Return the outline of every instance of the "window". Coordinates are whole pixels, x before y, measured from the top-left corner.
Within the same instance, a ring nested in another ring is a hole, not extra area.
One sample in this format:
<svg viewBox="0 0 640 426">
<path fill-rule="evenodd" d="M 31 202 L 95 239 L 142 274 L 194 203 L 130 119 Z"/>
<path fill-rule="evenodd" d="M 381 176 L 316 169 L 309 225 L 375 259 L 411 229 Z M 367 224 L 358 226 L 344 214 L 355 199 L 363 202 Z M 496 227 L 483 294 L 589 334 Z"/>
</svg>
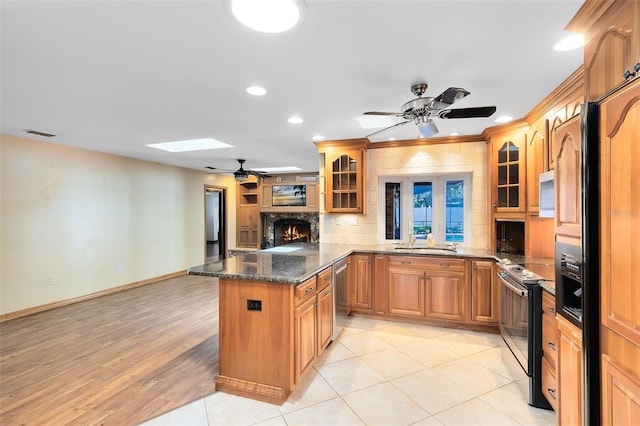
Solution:
<svg viewBox="0 0 640 426">
<path fill-rule="evenodd" d="M 417 240 L 426 240 L 428 234 L 432 233 L 436 242 L 441 244 L 449 242 L 470 244 L 471 214 L 471 173 L 462 175 L 444 175 L 404 177 L 400 178 L 382 177 L 380 187 L 384 192 L 384 197 L 380 197 L 385 206 L 379 210 L 384 212 L 384 241 L 407 241 L 410 233 L 414 234 Z"/>
</svg>

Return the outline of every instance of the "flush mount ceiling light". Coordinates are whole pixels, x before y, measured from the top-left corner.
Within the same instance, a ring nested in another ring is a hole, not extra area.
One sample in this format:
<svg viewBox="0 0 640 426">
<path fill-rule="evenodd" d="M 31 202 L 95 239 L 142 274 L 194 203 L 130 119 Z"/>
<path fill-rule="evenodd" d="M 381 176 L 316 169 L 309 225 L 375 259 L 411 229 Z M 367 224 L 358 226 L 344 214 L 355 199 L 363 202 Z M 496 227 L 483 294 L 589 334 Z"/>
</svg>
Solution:
<svg viewBox="0 0 640 426">
<path fill-rule="evenodd" d="M 251 86 L 246 89 L 246 92 L 252 95 L 257 96 L 262 96 L 266 94 L 267 90 L 262 87 L 258 86 Z"/>
<path fill-rule="evenodd" d="M 178 141 L 160 143 L 148 144 L 145 146 L 171 152 L 183 152 L 203 150 L 226 148 L 234 147 L 233 146 L 211 138 L 206 138 L 204 139 L 197 139 Z"/>
<path fill-rule="evenodd" d="M 303 15 L 304 8 L 304 4 L 302 0 L 231 0 L 231 9 L 235 17 L 244 25 L 254 30 L 269 33 L 277 33 L 286 31 L 292 28 L 299 22 Z"/>
<path fill-rule="evenodd" d="M 584 39 L 583 35 L 579 34 L 571 34 L 560 41 L 554 45 L 553 49 L 557 51 L 567 51 L 575 49 L 584 46 Z"/>
</svg>

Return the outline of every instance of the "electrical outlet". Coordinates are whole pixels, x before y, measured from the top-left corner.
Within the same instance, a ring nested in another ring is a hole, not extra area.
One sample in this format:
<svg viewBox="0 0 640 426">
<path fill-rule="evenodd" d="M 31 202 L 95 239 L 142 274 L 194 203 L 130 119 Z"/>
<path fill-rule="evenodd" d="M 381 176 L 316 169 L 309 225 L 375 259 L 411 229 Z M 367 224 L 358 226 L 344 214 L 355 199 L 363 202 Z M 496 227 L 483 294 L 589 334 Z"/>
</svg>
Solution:
<svg viewBox="0 0 640 426">
<path fill-rule="evenodd" d="M 338 217 L 336 217 L 335 220 L 335 224 L 337 225 L 341 225 L 341 219 Z"/>
<path fill-rule="evenodd" d="M 252 311 L 262 311 L 262 301 L 260 300 L 249 300 L 251 299 L 247 300 L 247 310 Z"/>
<path fill-rule="evenodd" d="M 121 264 L 118 265 L 118 270 L 119 272 L 123 272 L 124 270 L 124 266 Z"/>
<path fill-rule="evenodd" d="M 350 217 L 349 225 L 352 226 L 357 226 L 358 224 L 358 218 L 356 217 L 352 217 L 351 219 Z"/>
<path fill-rule="evenodd" d="M 48 285 L 51 286 L 53 286 L 55 283 L 55 281 L 53 277 L 49 277 L 49 281 Z"/>
</svg>

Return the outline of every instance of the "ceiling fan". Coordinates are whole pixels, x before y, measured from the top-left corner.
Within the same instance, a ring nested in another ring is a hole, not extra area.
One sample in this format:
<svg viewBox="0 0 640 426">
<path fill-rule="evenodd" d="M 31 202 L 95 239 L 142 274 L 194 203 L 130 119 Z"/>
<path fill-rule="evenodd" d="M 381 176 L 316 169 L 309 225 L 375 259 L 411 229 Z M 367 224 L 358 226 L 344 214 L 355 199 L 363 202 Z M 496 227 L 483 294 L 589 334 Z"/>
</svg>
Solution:
<svg viewBox="0 0 640 426">
<path fill-rule="evenodd" d="M 236 181 L 243 182 L 247 180 L 249 176 L 264 177 L 271 177 L 264 172 L 252 170 L 247 170 L 242 167 L 246 160 L 243 159 L 237 159 L 240 165 L 238 169 L 234 171 L 230 170 L 221 170 L 211 166 L 204 167 L 211 170 L 216 170 L 211 173 L 232 173 Z"/>
<path fill-rule="evenodd" d="M 406 121 L 395 124 L 367 135 L 369 137 L 396 127 L 400 127 L 409 123 L 414 122 L 417 126 L 421 137 L 425 138 L 433 136 L 438 133 L 438 129 L 432 118 L 450 119 L 484 117 L 489 117 L 496 111 L 496 107 L 492 106 L 450 109 L 446 109 L 450 106 L 471 93 L 463 88 L 451 87 L 435 97 L 422 97 L 428 86 L 426 83 L 419 83 L 411 86 L 411 91 L 417 98 L 405 103 L 401 108 L 401 112 L 397 113 L 393 112 L 385 112 L 373 111 L 365 112 L 364 115 L 390 115 L 404 118 Z"/>
</svg>

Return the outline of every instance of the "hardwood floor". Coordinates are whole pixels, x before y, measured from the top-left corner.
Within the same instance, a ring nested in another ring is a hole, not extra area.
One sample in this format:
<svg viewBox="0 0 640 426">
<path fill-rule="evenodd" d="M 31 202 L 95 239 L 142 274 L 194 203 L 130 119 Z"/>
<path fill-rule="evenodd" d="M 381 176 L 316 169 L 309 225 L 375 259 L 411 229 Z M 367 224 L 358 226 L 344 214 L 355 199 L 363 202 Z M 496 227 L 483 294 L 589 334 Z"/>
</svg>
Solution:
<svg viewBox="0 0 640 426">
<path fill-rule="evenodd" d="M 213 393 L 218 366 L 218 278 L 185 275 L 145 286 L 12 320 L 0 324 L 0 425 L 78 424 L 133 425 Z"/>
</svg>

